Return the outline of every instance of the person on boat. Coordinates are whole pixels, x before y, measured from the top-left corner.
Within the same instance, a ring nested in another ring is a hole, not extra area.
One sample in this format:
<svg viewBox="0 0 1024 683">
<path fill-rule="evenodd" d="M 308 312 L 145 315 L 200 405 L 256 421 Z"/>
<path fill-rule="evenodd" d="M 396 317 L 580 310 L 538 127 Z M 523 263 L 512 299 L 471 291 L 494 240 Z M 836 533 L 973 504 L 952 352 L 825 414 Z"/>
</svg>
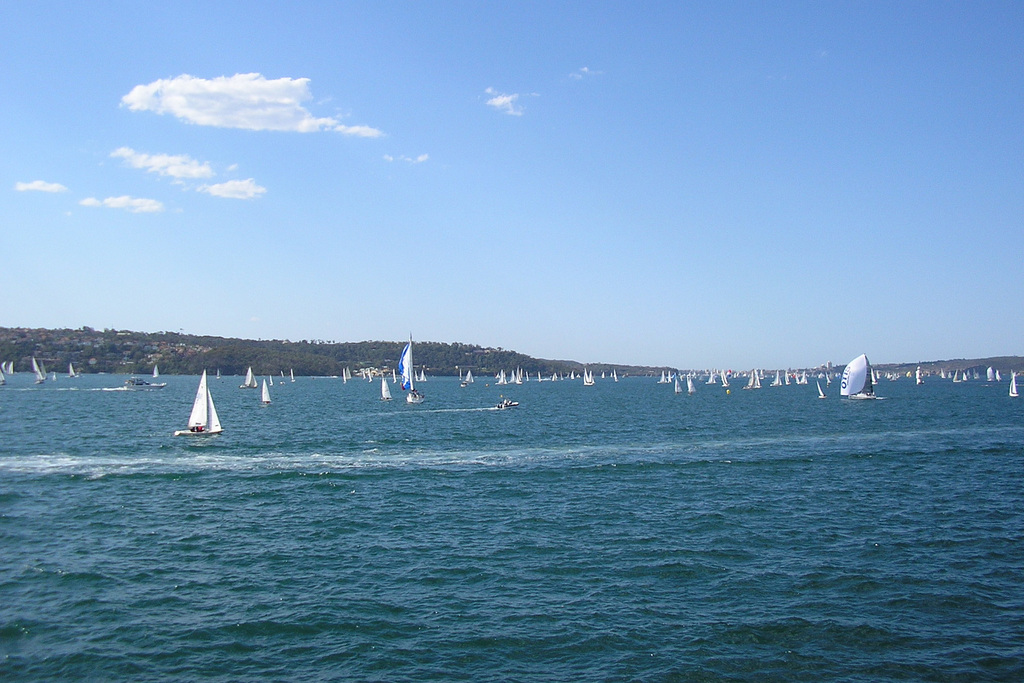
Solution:
<svg viewBox="0 0 1024 683">
<path fill-rule="evenodd" d="M 202 425 L 196 425 L 198 426 L 193 426 L 190 430 L 195 433 L 200 433 L 204 431 L 204 429 Z"/>
</svg>

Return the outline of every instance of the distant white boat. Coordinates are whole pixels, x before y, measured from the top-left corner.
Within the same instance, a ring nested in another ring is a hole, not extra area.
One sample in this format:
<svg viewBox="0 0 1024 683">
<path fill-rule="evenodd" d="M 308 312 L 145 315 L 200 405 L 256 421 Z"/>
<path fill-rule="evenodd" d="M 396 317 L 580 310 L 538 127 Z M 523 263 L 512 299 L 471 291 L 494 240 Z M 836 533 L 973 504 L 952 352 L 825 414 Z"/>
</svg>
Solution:
<svg viewBox="0 0 1024 683">
<path fill-rule="evenodd" d="M 465 377 L 461 380 L 460 386 L 465 387 L 470 384 L 474 383 L 474 379 L 471 370 L 467 370 Z"/>
<path fill-rule="evenodd" d="M 154 365 L 153 371 L 152 372 L 152 376 L 154 379 L 159 377 L 159 374 L 158 365 Z"/>
<path fill-rule="evenodd" d="M 212 396 L 208 388 L 206 370 L 202 375 L 189 419 L 187 430 L 179 430 L 174 432 L 174 436 L 187 435 L 199 435 L 216 434 L 223 431 L 214 404 Z"/>
<path fill-rule="evenodd" d="M 687 375 L 687 391 L 690 396 L 696 393 L 695 386 L 691 377 Z"/>
<path fill-rule="evenodd" d="M 251 366 L 248 367 L 244 383 L 239 388 L 249 388 L 254 389 L 258 387 L 258 385 L 254 376 Z"/>
<path fill-rule="evenodd" d="M 727 388 L 731 385 L 729 385 L 727 373 L 725 371 L 721 371 L 720 375 L 723 388 Z"/>
<path fill-rule="evenodd" d="M 748 390 L 760 389 L 761 387 L 760 379 L 758 371 L 755 368 L 750 374 L 747 385 L 742 388 Z"/>
<path fill-rule="evenodd" d="M 995 371 L 995 381 L 998 382 L 1002 381 L 1001 375 L 999 370 L 997 368 Z"/>
<path fill-rule="evenodd" d="M 595 383 L 593 375 L 587 368 L 584 368 L 583 379 L 583 386 L 594 386 Z"/>
<path fill-rule="evenodd" d="M 841 382 L 841 395 L 854 399 L 876 399 L 874 392 L 874 383 L 872 370 L 866 355 L 862 354 L 849 362 L 844 369 Z"/>
<path fill-rule="evenodd" d="M 774 387 L 781 386 L 783 384 L 780 371 L 777 370 L 775 378 L 770 386 Z"/>
<path fill-rule="evenodd" d="M 1011 371 L 1011 380 L 1009 390 L 1009 397 L 1018 397 L 1018 393 L 1016 379 L 1016 375 L 1015 371 Z"/>
<path fill-rule="evenodd" d="M 274 382 L 273 375 L 271 374 L 268 375 L 269 386 L 274 386 Z"/>
<path fill-rule="evenodd" d="M 5 364 L 0 364 L 0 386 L 5 385 L 6 383 L 6 378 L 3 370 L 5 366 Z"/>
<path fill-rule="evenodd" d="M 674 383 L 674 393 L 677 394 L 681 394 L 682 392 L 682 388 L 680 383 L 678 377 L 676 377 Z"/>
<path fill-rule="evenodd" d="M 260 402 L 264 405 L 268 405 L 271 403 L 271 399 L 267 381 L 265 378 L 262 383 L 261 396 Z"/>
<path fill-rule="evenodd" d="M 661 376 L 657 383 L 662 384 L 664 384 L 669 383 L 669 379 L 668 379 L 664 370 L 661 372 Z"/>
<path fill-rule="evenodd" d="M 917 366 L 915 373 L 915 381 L 917 385 L 922 385 L 924 382 L 922 375 L 920 366 Z"/>
<path fill-rule="evenodd" d="M 414 388 L 414 382 L 415 374 L 413 364 L 413 343 L 411 335 L 409 342 L 405 347 L 400 358 L 398 369 L 402 376 L 402 389 L 409 392 L 406 396 L 407 403 L 412 404 L 418 404 L 423 402 L 424 396 Z"/>
<path fill-rule="evenodd" d="M 389 386 L 385 377 L 381 377 L 381 401 L 388 401 L 392 400 L 392 395 Z"/>
<path fill-rule="evenodd" d="M 35 375 L 35 384 L 41 384 L 46 381 L 46 377 L 45 373 L 37 362 L 35 357 L 33 356 L 31 360 L 32 362 L 32 368 Z"/>
<path fill-rule="evenodd" d="M 291 382 L 295 382 L 295 379 L 293 369 L 290 369 L 290 380 Z"/>
<path fill-rule="evenodd" d="M 988 366 L 986 373 L 986 381 L 991 382 L 996 381 L 995 373 L 992 366 Z"/>
<path fill-rule="evenodd" d="M 820 385 L 820 381 L 816 380 L 816 383 L 818 391 L 818 398 L 821 399 L 825 399 L 828 397 L 827 396 L 823 391 Z"/>
<path fill-rule="evenodd" d="M 619 380 L 617 373 L 615 369 L 613 369 L 612 374 L 613 383 L 614 382 L 618 382 Z"/>
<path fill-rule="evenodd" d="M 76 372 L 73 366 L 73 363 L 69 362 L 68 373 L 68 377 L 74 379 L 72 378 L 77 378 L 81 375 L 77 372 Z"/>
</svg>

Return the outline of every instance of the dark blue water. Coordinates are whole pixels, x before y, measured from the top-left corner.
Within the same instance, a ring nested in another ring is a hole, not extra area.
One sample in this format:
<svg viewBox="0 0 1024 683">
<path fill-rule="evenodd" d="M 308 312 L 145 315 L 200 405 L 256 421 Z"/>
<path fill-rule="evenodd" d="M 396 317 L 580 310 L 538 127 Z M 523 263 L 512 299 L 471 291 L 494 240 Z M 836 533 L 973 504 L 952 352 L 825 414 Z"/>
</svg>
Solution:
<svg viewBox="0 0 1024 683">
<path fill-rule="evenodd" d="M 303 378 L 273 388 L 274 404 L 262 408 L 236 377 L 210 383 L 226 432 L 203 439 L 170 436 L 185 426 L 198 378 L 167 377 L 168 388 L 153 392 L 102 391 L 120 383 L 113 375 L 58 380 L 37 388 L 21 373 L 0 389 L 0 680 L 378 680 L 382 681 L 1023 680 L 1024 671 L 1024 403 L 1007 397 L 1006 384 L 881 382 L 882 401 L 817 400 L 814 384 L 737 392 L 699 385 L 696 396 L 673 395 L 670 386 L 639 378 L 499 387 L 437 379 L 424 383 L 425 404 L 380 403 L 379 384 Z M 516 410 L 488 411 L 502 393 L 522 402 Z"/>
</svg>

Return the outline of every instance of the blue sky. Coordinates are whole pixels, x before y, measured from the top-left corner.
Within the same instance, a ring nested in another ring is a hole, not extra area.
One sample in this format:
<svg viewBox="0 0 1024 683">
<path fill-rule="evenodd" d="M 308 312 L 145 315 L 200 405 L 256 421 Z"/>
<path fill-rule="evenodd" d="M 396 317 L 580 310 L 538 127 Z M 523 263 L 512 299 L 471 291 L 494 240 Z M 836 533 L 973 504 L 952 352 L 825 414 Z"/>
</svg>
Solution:
<svg viewBox="0 0 1024 683">
<path fill-rule="evenodd" d="M 169 330 L 242 337 L 345 340 L 416 338 L 500 346 L 547 358 L 700 367 L 805 366 L 867 353 L 874 363 L 1022 353 L 1024 270 L 1024 4 L 1018 2 L 698 3 L 249 3 L 5 3 L 0 6 L 0 229 L 2 325 Z"/>
</svg>

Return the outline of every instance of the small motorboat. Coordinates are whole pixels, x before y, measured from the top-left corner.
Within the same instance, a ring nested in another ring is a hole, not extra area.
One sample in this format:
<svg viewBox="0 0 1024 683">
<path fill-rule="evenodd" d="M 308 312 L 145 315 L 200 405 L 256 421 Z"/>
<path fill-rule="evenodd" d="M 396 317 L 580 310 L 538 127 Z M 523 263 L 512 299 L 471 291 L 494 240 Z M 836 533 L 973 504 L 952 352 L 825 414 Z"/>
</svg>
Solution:
<svg viewBox="0 0 1024 683">
<path fill-rule="evenodd" d="M 152 383 L 138 377 L 133 376 L 125 381 L 124 385 L 125 389 L 134 390 L 145 390 L 160 389 L 166 387 L 167 383 Z"/>
<path fill-rule="evenodd" d="M 518 401 L 513 401 L 504 397 L 495 407 L 495 409 L 500 410 L 511 408 L 520 406 Z"/>
</svg>

